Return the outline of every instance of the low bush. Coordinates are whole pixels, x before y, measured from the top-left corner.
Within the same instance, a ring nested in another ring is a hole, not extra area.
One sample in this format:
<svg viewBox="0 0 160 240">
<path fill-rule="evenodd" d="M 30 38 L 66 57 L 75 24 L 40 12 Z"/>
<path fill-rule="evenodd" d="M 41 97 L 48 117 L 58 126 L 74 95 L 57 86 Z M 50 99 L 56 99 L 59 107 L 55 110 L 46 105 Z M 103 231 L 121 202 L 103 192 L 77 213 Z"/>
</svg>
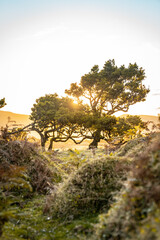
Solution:
<svg viewBox="0 0 160 240">
<path fill-rule="evenodd" d="M 25 196 L 25 194 L 32 191 L 32 188 L 29 182 L 25 172 L 25 168 L 23 167 L 13 165 L 6 162 L 5 163 L 0 165 L 0 236 L 2 233 L 2 228 L 5 222 L 12 218 L 14 216 L 14 212 L 10 207 L 11 205 L 16 204 L 20 204 L 21 199 L 16 196 L 18 195 Z"/>
<path fill-rule="evenodd" d="M 40 153 L 36 144 L 31 143 L 24 141 L 8 141 L 1 139 L 0 142 L 0 236 L 2 233 L 2 228 L 5 222 L 12 219 L 16 217 L 16 213 L 14 213 L 14 206 L 21 206 L 25 200 L 33 196 L 35 192 L 44 194 L 49 192 L 53 189 L 56 182 L 60 181 L 60 177 L 56 167 L 52 166 L 52 169 L 49 165 L 49 163 L 45 156 Z"/>
<path fill-rule="evenodd" d="M 145 137 L 134 138 L 136 139 L 134 139 L 129 141 L 125 144 L 120 147 L 116 153 L 116 156 L 130 157 L 134 159 L 141 153 L 143 153 L 149 145 L 150 145 L 154 142 L 158 140 L 159 136 L 159 133 L 152 133 Z"/>
<path fill-rule="evenodd" d="M 54 189 L 54 182 L 60 181 L 60 174 L 57 170 L 57 168 L 53 166 L 49 168 L 49 163 L 45 156 L 41 154 L 36 144 L 25 141 L 1 141 L 0 144 L 0 162 L 2 166 L 8 165 L 13 166 L 12 170 L 14 170 L 14 165 L 16 169 L 18 166 L 23 168 L 25 169 L 25 173 L 28 180 L 32 187 L 33 191 L 36 191 L 42 193 L 46 193 L 50 191 L 50 189 Z"/>
<path fill-rule="evenodd" d="M 121 194 L 117 197 L 116 201 L 111 207 L 108 213 L 99 216 L 99 223 L 96 227 L 96 235 L 95 239 L 104 239 L 108 240 L 111 239 L 115 240 L 117 239 L 121 240 L 134 239 L 144 240 L 159 239 L 160 233 L 160 217 L 159 213 L 160 199 L 160 137 L 157 133 L 156 139 L 152 146 L 148 148 L 145 152 L 141 153 L 134 162 L 134 165 L 123 190 L 121 190 Z"/>
<path fill-rule="evenodd" d="M 122 185 L 121 181 L 126 178 L 126 172 L 128 168 L 127 162 L 123 160 L 114 159 L 114 158 L 109 157 L 105 158 L 88 162 L 81 166 L 78 170 L 71 174 L 69 178 L 61 184 L 57 190 L 53 195 L 50 201 L 52 206 L 51 209 L 53 217 L 65 217 L 68 219 L 72 219 L 79 215 L 90 213 L 94 213 L 102 210 L 103 209 L 108 209 L 113 200 L 113 195 L 115 192 L 120 190 Z"/>
</svg>

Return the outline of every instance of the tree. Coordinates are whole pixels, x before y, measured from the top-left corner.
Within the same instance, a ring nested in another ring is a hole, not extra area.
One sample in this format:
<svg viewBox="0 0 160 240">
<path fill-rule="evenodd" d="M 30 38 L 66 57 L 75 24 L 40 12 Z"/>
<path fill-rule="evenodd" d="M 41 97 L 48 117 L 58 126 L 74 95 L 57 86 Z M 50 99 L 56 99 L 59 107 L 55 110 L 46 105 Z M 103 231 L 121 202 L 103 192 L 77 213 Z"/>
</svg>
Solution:
<svg viewBox="0 0 160 240">
<path fill-rule="evenodd" d="M 105 116 L 110 116 L 119 111 L 127 112 L 130 106 L 136 103 L 141 101 L 145 101 L 146 96 L 149 91 L 142 83 L 145 78 L 145 74 L 144 69 L 138 67 L 137 63 L 131 64 L 127 68 L 123 65 L 119 67 L 116 66 L 114 60 L 110 60 L 105 63 L 103 69 L 100 71 L 98 65 L 93 66 L 90 72 L 81 77 L 81 80 L 79 84 L 75 83 L 71 83 L 70 89 L 66 90 L 65 89 L 65 93 L 77 99 L 78 103 L 84 100 L 84 99 L 88 101 L 89 108 L 87 113 L 95 118 L 100 118 L 105 114 Z M 89 147 L 96 147 L 100 139 L 104 139 L 102 135 L 102 129 L 96 128 L 92 135 L 93 141 Z"/>
<path fill-rule="evenodd" d="M 102 139 L 107 141 L 111 136 L 111 134 L 117 121 L 115 116 L 109 116 L 104 114 L 103 116 L 99 117 L 95 115 L 90 114 L 86 114 L 82 113 L 84 114 L 80 116 L 78 121 L 77 124 L 79 125 L 79 129 L 77 126 L 77 131 L 76 133 L 79 137 L 80 140 L 81 138 L 81 142 L 86 139 L 90 139 L 93 140 L 91 144 L 90 143 L 89 148 L 94 148 L 98 146 L 98 142 Z M 74 138 L 75 135 L 73 135 L 72 140 L 74 139 L 74 142 L 77 143 L 77 142 Z"/>
<path fill-rule="evenodd" d="M 117 121 L 112 132 L 112 136 L 113 138 L 117 138 L 120 143 L 122 144 L 126 142 L 126 141 L 139 136 L 142 136 L 141 131 L 142 133 L 142 130 L 146 129 L 146 125 L 139 116 L 134 115 L 128 115 L 125 117 L 119 117 L 118 116 Z"/>
<path fill-rule="evenodd" d="M 0 100 L 0 108 L 4 107 L 6 105 L 5 100 L 5 98 L 1 99 Z"/>
<path fill-rule="evenodd" d="M 59 98 L 57 94 L 49 94 L 36 100 L 36 102 L 33 106 L 30 118 L 33 122 L 33 123 L 30 130 L 35 131 L 40 135 L 41 141 L 41 145 L 44 150 L 45 146 L 45 145 L 48 140 L 50 140 L 49 150 L 53 149 L 52 148 L 53 142 L 65 142 L 70 138 L 72 137 L 73 132 L 75 132 L 76 125 L 76 116 L 79 108 L 78 105 L 74 104 L 73 99 L 69 99 L 68 97 L 64 98 Z"/>
</svg>

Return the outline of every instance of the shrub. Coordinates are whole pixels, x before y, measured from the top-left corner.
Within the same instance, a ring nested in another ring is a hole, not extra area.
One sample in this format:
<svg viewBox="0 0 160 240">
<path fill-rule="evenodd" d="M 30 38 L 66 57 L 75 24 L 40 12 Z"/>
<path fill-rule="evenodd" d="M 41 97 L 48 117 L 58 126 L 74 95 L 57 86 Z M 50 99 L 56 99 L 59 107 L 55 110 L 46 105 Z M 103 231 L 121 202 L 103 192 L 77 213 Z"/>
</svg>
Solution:
<svg viewBox="0 0 160 240">
<path fill-rule="evenodd" d="M 18 203 L 20 199 L 19 199 L 15 196 L 18 194 L 24 196 L 27 191 L 31 192 L 32 188 L 27 178 L 26 179 L 25 168 L 21 167 L 9 164 L 10 163 L 0 164 L 0 236 L 2 233 L 2 228 L 5 222 L 9 220 L 9 219 L 13 217 L 13 211 L 8 208 L 13 204 Z"/>
<path fill-rule="evenodd" d="M 154 144 L 136 158 L 134 162 L 133 168 L 129 177 L 125 184 L 125 188 L 121 192 L 120 196 L 117 197 L 117 201 L 113 204 L 108 212 L 99 216 L 99 223 L 96 227 L 96 239 L 107 239 L 105 240 L 114 239 L 132 239 L 132 240 L 136 239 L 143 240 L 159 239 L 160 233 L 160 219 L 159 215 L 160 195 L 160 135 L 157 133 Z"/>
<path fill-rule="evenodd" d="M 79 215 L 89 213 L 94 213 L 101 210 L 105 208 L 108 209 L 110 205 L 113 200 L 113 194 L 117 191 L 119 191 L 122 185 L 121 180 L 125 180 L 127 166 L 128 166 L 126 162 L 111 158 L 111 157 L 91 161 L 81 166 L 76 172 L 72 173 L 68 179 L 62 183 L 52 197 L 52 213 L 54 217 L 66 217 L 67 219 L 71 219 Z"/>
<path fill-rule="evenodd" d="M 45 156 L 40 153 L 36 144 L 25 141 L 11 141 L 7 142 L 5 141 L 1 141 L 0 144 L 0 163 L 4 165 L 9 164 L 16 167 L 21 167 L 25 168 L 26 172 L 26 174 L 32 187 L 34 191 L 37 191 L 41 193 L 45 193 L 47 192 L 54 187 L 54 181 L 56 182 L 59 177 L 58 174 L 57 169 L 52 166 L 52 171 L 49 165 L 48 161 L 45 157 Z"/>
</svg>

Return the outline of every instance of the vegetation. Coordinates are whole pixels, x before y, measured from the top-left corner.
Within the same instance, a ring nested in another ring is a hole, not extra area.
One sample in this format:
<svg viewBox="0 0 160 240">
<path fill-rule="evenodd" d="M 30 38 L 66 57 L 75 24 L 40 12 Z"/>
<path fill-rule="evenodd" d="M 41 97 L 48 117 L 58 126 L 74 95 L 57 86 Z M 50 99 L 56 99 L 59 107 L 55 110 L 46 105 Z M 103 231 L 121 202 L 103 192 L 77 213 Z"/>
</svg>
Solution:
<svg viewBox="0 0 160 240">
<path fill-rule="evenodd" d="M 55 218 L 59 218 L 72 219 L 80 215 L 92 213 L 96 213 L 103 209 L 108 209 L 110 205 L 113 200 L 113 193 L 120 190 L 121 186 L 120 180 L 124 180 L 126 176 L 125 176 L 127 165 L 125 161 L 119 161 L 113 157 L 113 159 L 108 157 L 97 160 L 93 160 L 84 164 L 74 173 L 61 184 L 58 189 L 53 195 L 52 204 L 52 213 Z"/>
<path fill-rule="evenodd" d="M 156 132 L 148 134 L 142 134 L 146 126 L 138 116 L 115 117 L 111 115 L 118 111 L 127 111 L 130 105 L 140 101 L 144 101 L 149 90 L 141 83 L 145 77 L 144 70 L 135 64 L 130 64 L 128 68 L 116 66 L 114 60 L 108 60 L 100 72 L 98 66 L 94 66 L 89 73 L 82 76 L 80 84 L 75 83 L 65 92 L 78 100 L 76 105 L 72 99 L 65 97 L 60 97 L 56 94 L 49 94 L 39 98 L 33 106 L 30 118 L 33 122 L 25 127 L 9 130 L 6 126 L 0 137 L 0 239 L 5 240 L 13 239 L 17 240 L 32 239 L 30 240 L 55 239 L 70 240 L 74 239 L 117 240 L 137 239 L 144 240 L 158 240 L 160 235 L 160 213 L 159 209 L 160 203 L 160 133 Z M 64 151 L 51 151 L 53 142 L 65 142 L 70 139 L 77 144 L 88 138 L 92 141 L 88 149 L 79 151 L 71 149 Z M 41 147 L 36 143 L 27 141 L 27 131 L 36 131 L 41 139 Z M 96 149 L 101 139 L 107 142 L 105 147 L 101 149 Z M 1 99 L 0 107 L 5 106 L 5 99 Z M 45 151 L 45 145 L 49 143 L 49 151 Z M 87 104 L 83 104 L 83 98 L 88 100 Z"/>
<path fill-rule="evenodd" d="M 40 135 L 41 141 L 41 145 L 45 150 L 45 145 L 48 139 L 50 140 L 49 150 L 53 150 L 52 149 L 53 142 L 66 142 L 69 138 L 73 138 L 72 137 L 73 132 L 75 132 L 76 126 L 75 126 L 79 113 L 80 115 L 81 106 L 74 104 L 72 99 L 66 98 L 59 98 L 57 94 L 49 94 L 36 100 L 36 104 L 34 104 L 30 118 L 30 119 L 34 121 L 34 122 L 31 126 L 31 130 L 36 132 Z M 79 136 L 75 136 L 76 139 Z"/>
<path fill-rule="evenodd" d="M 159 194 L 160 136 L 157 132 L 146 137 L 135 139 L 128 142 L 116 152 L 109 155 L 103 149 L 95 150 L 77 151 L 69 150 L 65 152 L 41 152 L 36 145 L 27 142 L 9 141 L 1 140 L 0 145 L 1 159 L 0 178 L 1 192 L 0 199 L 1 212 L 0 217 L 1 235 L 0 239 L 33 239 L 37 240 L 42 239 L 97 239 L 159 239 Z M 137 148 L 139 154 L 135 154 Z"/>
<path fill-rule="evenodd" d="M 4 107 L 6 105 L 5 98 L 1 99 L 0 100 L 0 108 Z"/>
<path fill-rule="evenodd" d="M 79 103 L 85 99 L 88 101 L 88 107 L 87 112 L 95 119 L 102 119 L 106 116 L 110 116 L 115 113 L 119 111 L 128 112 L 129 106 L 141 101 L 145 101 L 146 96 L 149 91 L 142 83 L 145 77 L 145 73 L 143 69 L 138 67 L 136 63 L 134 64 L 129 64 L 128 69 L 123 65 L 119 67 L 116 66 L 114 60 L 110 60 L 105 63 L 103 69 L 100 71 L 98 65 L 93 66 L 90 72 L 81 77 L 81 80 L 79 84 L 75 83 L 72 83 L 70 89 L 65 91 L 69 95 L 73 96 L 77 101 Z M 96 147 L 100 139 L 104 139 L 103 134 L 103 123 L 102 126 L 96 123 L 95 128 L 92 134 L 93 141 L 89 147 Z M 84 132 L 83 135 L 87 135 Z"/>
<path fill-rule="evenodd" d="M 89 147 L 92 148 L 97 148 L 98 144 L 101 140 L 109 141 L 115 137 L 120 137 L 119 143 L 122 143 L 124 139 L 121 137 L 129 131 L 130 136 L 136 135 L 138 129 L 144 127 L 140 118 L 136 116 L 125 119 L 117 119 L 113 114 L 119 111 L 128 112 L 129 106 L 141 101 L 145 101 L 146 96 L 149 91 L 142 83 L 145 77 L 144 69 L 138 67 L 137 64 L 129 64 L 128 69 L 124 66 L 116 67 L 114 60 L 109 60 L 104 65 L 103 69 L 99 72 L 99 68 L 96 64 L 87 75 L 82 76 L 80 83 L 72 83 L 70 89 L 65 91 L 69 95 L 75 98 L 77 105 L 72 101 L 74 100 L 67 97 L 59 98 L 57 94 L 49 94 L 39 98 L 33 106 L 30 118 L 33 122 L 30 126 L 30 130 L 35 131 L 40 135 L 42 148 L 45 149 L 45 145 L 48 140 L 50 141 L 49 150 L 52 150 L 53 142 L 65 142 L 69 139 L 72 139 L 77 145 L 86 139 L 91 139 L 92 141 Z M 83 99 L 87 99 L 87 103 L 83 104 Z"/>
<path fill-rule="evenodd" d="M 20 209 L 25 202 L 25 199 L 29 199 L 33 197 L 34 193 L 44 194 L 48 193 L 53 189 L 55 184 L 61 179 L 60 174 L 57 170 L 56 165 L 55 165 L 50 168 L 47 160 L 44 156 L 39 154 L 36 145 L 28 142 L 22 141 L 14 141 L 0 140 L 0 211 L 1 209 L 0 218 L 0 234 L 2 234 L 2 227 L 5 222 L 13 219 L 11 218 L 16 218 L 14 206 L 19 206 Z"/>
<path fill-rule="evenodd" d="M 160 166 L 160 134 L 154 143 L 154 144 L 141 154 L 134 160 L 134 164 L 129 175 L 125 186 L 119 195 L 118 195 L 115 203 L 110 209 L 107 213 L 99 216 L 99 223 L 96 227 L 96 239 L 142 239 L 159 239 L 160 233 L 160 219 L 159 214 L 160 194 L 159 190 L 160 186 L 159 174 Z"/>
</svg>

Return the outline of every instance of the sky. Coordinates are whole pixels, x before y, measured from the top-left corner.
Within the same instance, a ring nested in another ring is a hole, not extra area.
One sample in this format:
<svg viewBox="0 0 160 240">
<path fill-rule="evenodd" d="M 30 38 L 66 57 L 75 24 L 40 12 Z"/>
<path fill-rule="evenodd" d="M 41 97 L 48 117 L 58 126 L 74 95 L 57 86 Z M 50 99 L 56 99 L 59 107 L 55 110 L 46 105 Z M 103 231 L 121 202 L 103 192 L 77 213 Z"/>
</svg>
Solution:
<svg viewBox="0 0 160 240">
<path fill-rule="evenodd" d="M 114 59 L 117 66 L 125 65 L 126 67 L 131 63 L 136 63 L 145 70 L 146 77 L 143 84 L 151 89 L 148 95 L 145 102 L 138 103 L 130 107 L 128 114 L 157 115 L 160 111 L 160 80 L 159 76 L 160 62 L 160 0 L 0 0 L 0 99 L 5 97 L 7 105 L 2 110 L 16 113 L 27 114 L 31 114 L 31 109 L 36 99 L 47 94 L 58 93 L 60 97 L 65 96 L 64 91 L 70 88 L 70 84 L 74 82 L 78 83 L 83 75 L 89 72 L 94 65 L 99 65 L 101 70 L 105 62 L 110 59 Z"/>
</svg>

